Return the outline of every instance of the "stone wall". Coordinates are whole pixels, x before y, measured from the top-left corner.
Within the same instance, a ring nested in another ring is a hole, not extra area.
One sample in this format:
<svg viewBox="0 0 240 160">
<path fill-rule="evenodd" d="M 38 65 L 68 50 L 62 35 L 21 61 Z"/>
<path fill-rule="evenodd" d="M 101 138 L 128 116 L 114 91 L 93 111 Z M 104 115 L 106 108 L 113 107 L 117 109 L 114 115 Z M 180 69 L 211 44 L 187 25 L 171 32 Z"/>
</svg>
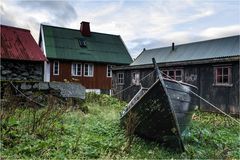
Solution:
<svg viewBox="0 0 240 160">
<path fill-rule="evenodd" d="M 39 92 L 41 92 L 45 94 L 46 95 L 51 95 L 49 94 L 56 96 L 60 98 L 72 98 L 85 99 L 85 87 L 78 83 L 74 83 L 54 82 L 15 82 L 1 81 L 1 86 L 0 84 L 1 91 L 1 95 L 4 95 L 4 91 L 6 90 L 6 87 L 11 86 L 9 87 L 13 89 L 16 94 L 17 95 L 21 95 L 21 93 L 22 93 L 27 96 L 29 96 L 31 97 L 34 93 Z"/>
<path fill-rule="evenodd" d="M 20 81 L 27 81 L 25 80 L 34 81 L 43 81 L 43 62 L 39 62 L 21 61 L 1 60 L 0 68 L 1 70 L 1 80 L 5 80 Z"/>
</svg>

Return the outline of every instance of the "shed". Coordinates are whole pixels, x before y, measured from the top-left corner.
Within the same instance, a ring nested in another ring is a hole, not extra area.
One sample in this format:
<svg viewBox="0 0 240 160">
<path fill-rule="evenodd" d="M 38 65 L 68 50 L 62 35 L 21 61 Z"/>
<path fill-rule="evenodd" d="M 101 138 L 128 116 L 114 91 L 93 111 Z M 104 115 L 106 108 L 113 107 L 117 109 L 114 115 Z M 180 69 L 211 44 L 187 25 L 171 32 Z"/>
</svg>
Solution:
<svg viewBox="0 0 240 160">
<path fill-rule="evenodd" d="M 239 74 L 240 46 L 239 35 L 233 36 L 220 38 L 178 45 L 173 44 L 167 47 L 143 50 L 141 54 L 128 66 L 116 67 L 113 72 L 113 91 L 116 93 L 125 88 L 126 90 L 117 96 L 122 99 L 127 101 L 131 99 L 133 95 L 137 92 L 140 84 L 144 85 L 144 87 L 148 87 L 152 84 L 151 78 L 143 81 L 140 80 L 153 70 L 151 59 L 155 58 L 164 76 L 166 77 L 192 84 L 198 87 L 198 94 L 212 103 L 225 112 L 233 114 L 240 114 L 239 97 Z M 199 108 L 205 111 L 217 112 L 217 110 L 211 107 L 204 102 L 199 100 Z M 131 85 L 133 85 L 132 89 L 127 89 Z"/>
<path fill-rule="evenodd" d="M 43 79 L 43 66 L 44 62 L 46 59 L 43 53 L 40 48 L 35 41 L 31 34 L 29 30 L 3 25 L 0 26 L 1 32 L 1 52 L 0 56 L 1 60 L 1 80 L 8 80 L 19 81 L 23 80 L 42 81 Z"/>
</svg>

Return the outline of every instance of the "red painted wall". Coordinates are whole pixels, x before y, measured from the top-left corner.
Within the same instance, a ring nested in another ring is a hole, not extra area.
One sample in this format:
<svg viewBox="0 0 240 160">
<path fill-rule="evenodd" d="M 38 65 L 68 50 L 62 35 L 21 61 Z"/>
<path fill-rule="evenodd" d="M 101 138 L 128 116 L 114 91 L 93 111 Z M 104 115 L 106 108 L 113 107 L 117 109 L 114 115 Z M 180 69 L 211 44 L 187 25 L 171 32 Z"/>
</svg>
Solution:
<svg viewBox="0 0 240 160">
<path fill-rule="evenodd" d="M 70 61 L 59 61 L 59 67 L 60 65 L 59 71 L 59 75 L 53 75 L 53 61 L 50 61 L 50 81 L 59 81 L 63 82 L 67 80 L 67 81 L 74 82 L 78 82 L 80 83 L 88 89 L 111 89 L 111 82 L 112 78 L 111 77 L 107 77 L 107 65 L 109 64 L 96 63 L 88 62 L 94 65 L 94 73 L 93 77 L 84 77 L 84 63 L 89 63 L 87 62 L 75 62 L 77 63 L 81 63 L 82 65 L 82 75 L 80 76 L 72 76 L 71 73 L 71 68 L 72 62 Z"/>
</svg>

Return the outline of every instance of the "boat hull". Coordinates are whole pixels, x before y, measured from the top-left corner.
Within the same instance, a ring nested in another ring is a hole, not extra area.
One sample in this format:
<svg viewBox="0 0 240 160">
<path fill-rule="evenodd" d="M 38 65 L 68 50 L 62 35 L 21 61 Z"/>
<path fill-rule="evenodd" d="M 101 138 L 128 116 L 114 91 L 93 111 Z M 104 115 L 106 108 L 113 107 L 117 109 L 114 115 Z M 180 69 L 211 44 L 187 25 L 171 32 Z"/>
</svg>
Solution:
<svg viewBox="0 0 240 160">
<path fill-rule="evenodd" d="M 123 114 L 122 113 L 121 121 L 124 126 L 127 127 L 127 123 L 131 115 L 135 114 L 138 122 L 136 124 L 134 133 L 141 137 L 151 140 L 159 142 L 163 145 L 168 147 L 177 149 L 184 152 L 184 146 L 181 138 L 181 134 L 184 130 L 190 121 L 193 112 L 195 108 L 194 99 L 190 92 L 190 90 L 196 89 L 193 86 L 184 84 L 180 85 L 175 81 L 164 79 L 164 84 L 162 84 L 160 80 L 156 81 L 142 97 L 130 108 Z"/>
</svg>

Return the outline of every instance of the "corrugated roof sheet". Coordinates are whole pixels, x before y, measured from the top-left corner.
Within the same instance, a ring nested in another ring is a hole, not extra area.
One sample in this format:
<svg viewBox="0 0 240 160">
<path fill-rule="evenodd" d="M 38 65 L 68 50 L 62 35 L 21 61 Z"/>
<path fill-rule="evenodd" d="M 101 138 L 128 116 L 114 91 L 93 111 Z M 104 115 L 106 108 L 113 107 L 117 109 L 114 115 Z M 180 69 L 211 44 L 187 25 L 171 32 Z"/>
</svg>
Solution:
<svg viewBox="0 0 240 160">
<path fill-rule="evenodd" d="M 130 66 L 139 65 L 152 64 L 152 60 L 153 56 L 155 58 L 157 63 L 164 63 L 175 62 L 190 61 L 208 59 L 227 57 L 238 56 L 240 55 L 240 46 L 239 48 L 240 42 L 239 40 L 240 36 L 238 35 L 234 36 L 216 39 L 210 40 L 191 43 L 179 45 L 175 45 L 175 48 L 173 52 L 172 50 L 172 46 L 168 47 L 152 49 L 146 50 L 141 53 L 134 61 Z"/>
<path fill-rule="evenodd" d="M 0 26 L 1 32 L 1 51 L 0 58 L 3 59 L 21 60 L 34 61 L 45 61 L 46 59 L 43 53 L 36 42 L 35 41 L 31 34 L 29 30 L 18 28 L 2 25 Z"/>
<path fill-rule="evenodd" d="M 44 36 L 45 44 L 47 58 L 60 59 L 74 60 L 78 60 L 96 62 L 102 62 L 122 64 L 129 64 L 133 61 L 127 50 L 120 36 L 114 35 L 91 32 L 91 36 L 87 37 L 82 36 L 80 30 L 77 30 L 65 28 L 42 25 L 43 32 Z M 86 47 L 80 47 L 79 42 L 80 39 L 84 39 L 86 42 Z"/>
</svg>

